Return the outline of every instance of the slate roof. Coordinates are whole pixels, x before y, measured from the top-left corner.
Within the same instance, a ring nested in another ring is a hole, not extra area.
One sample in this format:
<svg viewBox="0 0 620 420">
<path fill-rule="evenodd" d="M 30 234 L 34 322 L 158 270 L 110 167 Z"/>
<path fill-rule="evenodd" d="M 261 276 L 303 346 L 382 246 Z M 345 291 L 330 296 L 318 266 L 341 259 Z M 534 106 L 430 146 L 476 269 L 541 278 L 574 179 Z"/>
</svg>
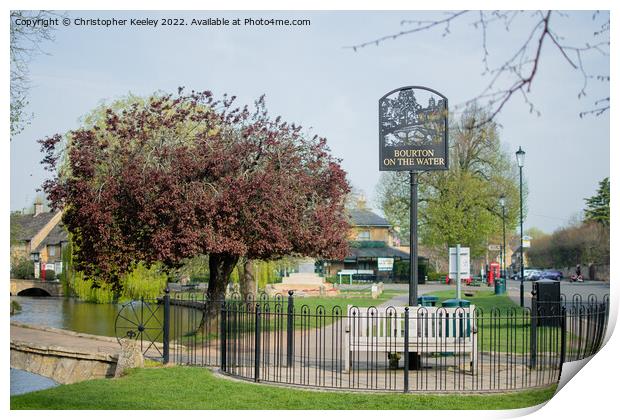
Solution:
<svg viewBox="0 0 620 420">
<path fill-rule="evenodd" d="M 56 245 L 62 242 L 68 242 L 68 236 L 63 224 L 60 221 L 50 232 L 40 244 L 36 250 L 42 250 L 46 245 Z"/>
<path fill-rule="evenodd" d="M 369 210 L 356 208 L 357 209 L 351 209 L 348 211 L 352 226 L 370 226 L 385 227 L 389 227 L 390 225 L 387 220 Z"/>
<path fill-rule="evenodd" d="M 45 212 L 37 215 L 31 214 L 18 215 L 13 217 L 11 221 L 17 223 L 20 227 L 17 233 L 17 240 L 29 241 L 55 216 L 56 212 Z"/>
<path fill-rule="evenodd" d="M 349 252 L 346 258 L 347 259 L 357 258 L 361 257 L 368 258 L 376 258 L 380 257 L 385 258 L 391 258 L 389 257 L 399 258 L 407 260 L 409 259 L 409 253 L 402 251 L 398 249 L 387 246 L 383 247 L 363 248 L 350 248 Z"/>
</svg>

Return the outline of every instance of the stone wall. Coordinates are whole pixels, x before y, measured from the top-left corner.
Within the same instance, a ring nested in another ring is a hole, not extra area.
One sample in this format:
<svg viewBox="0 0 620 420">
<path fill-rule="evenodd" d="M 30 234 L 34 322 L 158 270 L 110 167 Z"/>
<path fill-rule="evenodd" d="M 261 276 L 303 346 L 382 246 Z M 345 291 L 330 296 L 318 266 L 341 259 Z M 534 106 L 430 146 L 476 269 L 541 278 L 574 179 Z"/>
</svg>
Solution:
<svg viewBox="0 0 620 420">
<path fill-rule="evenodd" d="M 581 270 L 582 276 L 584 280 L 594 280 L 608 282 L 610 281 L 610 264 L 581 264 Z M 561 270 L 566 278 L 569 278 L 576 273 L 576 265 L 571 267 L 565 267 Z"/>
<path fill-rule="evenodd" d="M 71 350 L 53 346 L 47 347 L 38 346 L 30 343 L 11 341 L 10 352 L 10 364 L 11 368 L 19 369 L 50 378 L 59 383 L 66 384 L 92 379 L 113 377 L 116 369 L 117 357 L 102 353 L 98 354 L 91 354 L 79 353 Z"/>
</svg>

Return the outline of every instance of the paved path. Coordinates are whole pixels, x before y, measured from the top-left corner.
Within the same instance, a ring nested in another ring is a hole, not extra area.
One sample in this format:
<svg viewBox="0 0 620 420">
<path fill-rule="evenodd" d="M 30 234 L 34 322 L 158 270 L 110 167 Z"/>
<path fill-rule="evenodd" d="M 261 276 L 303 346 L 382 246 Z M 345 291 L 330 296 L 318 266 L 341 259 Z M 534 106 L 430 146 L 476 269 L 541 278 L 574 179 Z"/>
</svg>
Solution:
<svg viewBox="0 0 620 420">
<path fill-rule="evenodd" d="M 589 295 L 595 295 L 598 301 L 601 301 L 605 295 L 609 295 L 610 291 L 610 284 L 605 282 L 597 281 L 585 281 L 581 283 L 571 282 L 568 280 L 561 280 L 560 291 L 568 298 L 569 302 L 574 294 L 580 294 L 585 302 L 587 301 Z M 520 282 L 515 280 L 508 280 L 507 285 L 507 294 L 515 303 L 520 304 Z M 524 305 L 529 308 L 531 305 L 532 292 L 533 282 L 529 281 L 524 281 Z"/>
<path fill-rule="evenodd" d="M 81 354 L 96 354 L 115 359 L 118 355 L 121 348 L 116 338 L 112 337 L 100 336 L 82 333 L 50 327 L 25 324 L 12 322 L 10 326 L 10 334 L 11 342 L 26 344 L 30 344 L 40 348 L 61 349 Z M 161 357 L 162 343 L 155 343 L 146 353 L 146 357 Z M 145 339 L 143 345 L 145 351 L 151 343 Z"/>
<path fill-rule="evenodd" d="M 120 346 L 114 339 L 83 334 L 47 327 L 33 327 L 22 324 L 11 323 L 10 330 L 11 337 L 10 348 L 10 367 L 23 370 L 50 378 L 59 383 L 66 384 L 92 379 L 110 377 L 114 375 L 116 368 Z"/>
<path fill-rule="evenodd" d="M 115 338 L 98 336 L 87 334 L 78 333 L 71 331 L 48 327 L 34 326 L 17 323 L 11 323 L 10 328 L 10 335 L 11 341 L 18 342 L 32 343 L 40 346 L 68 348 L 80 353 L 106 353 L 112 355 L 118 355 L 120 346 Z"/>
<path fill-rule="evenodd" d="M 574 294 L 580 294 L 585 302 L 589 295 L 594 295 L 600 302 L 605 295 L 609 295 L 610 291 L 610 287 L 609 283 L 597 281 L 585 281 L 582 283 L 572 283 L 566 279 L 561 282 L 561 292 L 570 300 Z M 388 301 L 380 305 L 380 307 L 395 306 L 407 306 L 408 302 L 408 286 L 399 284 L 397 285 L 386 285 L 386 290 L 397 290 L 403 292 Z M 455 290 L 455 285 L 451 285 L 432 283 L 434 284 L 422 284 L 418 286 L 418 292 L 419 296 L 437 291 Z M 520 304 L 520 281 L 508 280 L 507 285 L 507 296 L 517 304 Z M 532 294 L 532 282 L 527 280 L 524 284 L 524 303 L 526 307 L 530 307 Z M 462 286 L 462 292 L 486 290 L 494 290 L 484 285 L 479 287 Z"/>
</svg>

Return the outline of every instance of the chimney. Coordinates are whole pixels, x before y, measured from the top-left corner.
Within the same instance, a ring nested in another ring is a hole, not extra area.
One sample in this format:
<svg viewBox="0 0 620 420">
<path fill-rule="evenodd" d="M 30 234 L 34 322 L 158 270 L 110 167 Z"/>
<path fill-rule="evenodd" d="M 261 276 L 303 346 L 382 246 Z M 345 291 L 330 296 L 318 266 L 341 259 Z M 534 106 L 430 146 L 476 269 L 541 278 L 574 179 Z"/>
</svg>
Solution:
<svg viewBox="0 0 620 420">
<path fill-rule="evenodd" d="M 363 193 L 361 194 L 359 194 L 357 200 L 357 208 L 362 210 L 365 209 L 366 209 L 366 199 Z"/>
<path fill-rule="evenodd" d="M 42 200 L 38 199 L 36 199 L 34 205 L 34 216 L 38 216 L 39 214 L 43 213 L 43 205 Z"/>
</svg>

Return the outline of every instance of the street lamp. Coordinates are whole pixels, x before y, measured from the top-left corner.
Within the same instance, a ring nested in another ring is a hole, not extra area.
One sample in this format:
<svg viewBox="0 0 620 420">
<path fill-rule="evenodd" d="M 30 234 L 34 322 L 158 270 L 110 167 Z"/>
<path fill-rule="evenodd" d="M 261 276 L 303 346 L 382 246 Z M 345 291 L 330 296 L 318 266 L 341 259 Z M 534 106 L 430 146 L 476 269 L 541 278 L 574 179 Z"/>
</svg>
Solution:
<svg viewBox="0 0 620 420">
<path fill-rule="evenodd" d="M 520 275 L 520 306 L 523 307 L 524 305 L 524 267 L 523 244 L 523 193 L 522 170 L 524 165 L 525 153 L 519 145 L 519 149 L 516 153 L 516 157 L 519 168 L 520 194 Z"/>
<path fill-rule="evenodd" d="M 506 275 L 506 241 L 505 218 L 505 211 L 506 199 L 504 195 L 500 195 L 499 203 L 502 208 L 502 214 L 503 236 L 502 251 L 501 255 L 502 267 L 504 279 Z"/>
</svg>

